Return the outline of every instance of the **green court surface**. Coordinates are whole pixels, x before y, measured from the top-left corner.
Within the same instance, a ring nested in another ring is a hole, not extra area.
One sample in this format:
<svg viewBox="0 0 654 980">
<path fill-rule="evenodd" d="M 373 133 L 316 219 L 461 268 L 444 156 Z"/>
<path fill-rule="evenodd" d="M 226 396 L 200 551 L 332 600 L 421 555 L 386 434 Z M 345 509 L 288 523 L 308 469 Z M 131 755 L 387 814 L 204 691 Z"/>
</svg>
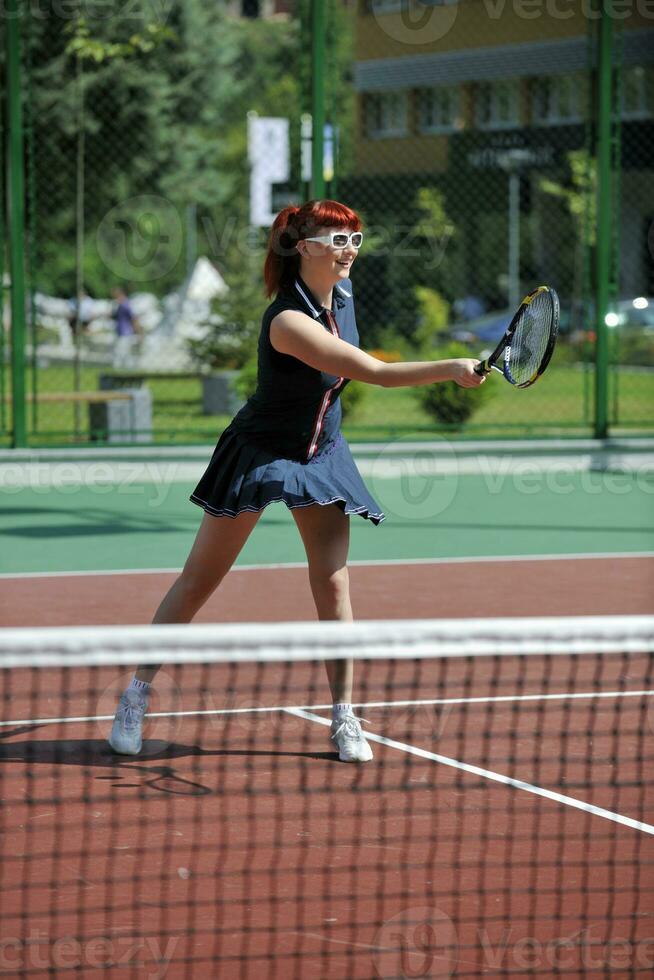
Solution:
<svg viewBox="0 0 654 980">
<path fill-rule="evenodd" d="M 363 477 L 388 518 L 378 528 L 356 515 L 352 516 L 351 560 L 441 559 L 471 557 L 639 553 L 654 551 L 654 469 L 643 453 L 612 462 L 569 455 L 480 455 L 456 458 L 356 456 Z M 76 461 L 74 455 L 57 461 L 0 462 L 0 509 L 3 515 L 3 546 L 0 553 L 0 570 L 3 574 L 131 569 L 174 569 L 182 566 L 203 513 L 187 499 L 207 460 L 156 459 L 150 462 Z M 280 502 L 266 509 L 236 564 L 300 563 L 306 557 L 290 511 Z"/>
</svg>

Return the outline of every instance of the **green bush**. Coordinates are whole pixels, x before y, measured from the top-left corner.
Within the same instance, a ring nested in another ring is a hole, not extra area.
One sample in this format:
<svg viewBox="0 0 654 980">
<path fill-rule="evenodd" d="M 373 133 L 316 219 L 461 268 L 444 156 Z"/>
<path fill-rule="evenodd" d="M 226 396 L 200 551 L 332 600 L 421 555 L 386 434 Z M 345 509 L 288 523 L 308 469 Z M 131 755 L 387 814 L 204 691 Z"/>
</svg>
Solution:
<svg viewBox="0 0 654 980">
<path fill-rule="evenodd" d="M 417 359 L 418 346 L 391 327 L 383 327 L 376 330 L 376 340 L 373 347 L 362 342 L 360 347 L 378 358 L 390 362 L 401 360 L 413 360 Z"/>
<path fill-rule="evenodd" d="M 257 356 L 252 356 L 240 370 L 235 382 L 234 386 L 240 397 L 246 400 L 255 392 L 257 384 L 258 360 Z"/>
<path fill-rule="evenodd" d="M 344 389 L 340 396 L 343 419 L 349 418 L 359 406 L 362 401 L 366 396 L 367 386 L 363 383 L 355 381 L 350 381 Z"/>
<path fill-rule="evenodd" d="M 490 378 L 479 388 L 463 388 L 452 381 L 420 386 L 414 389 L 415 393 L 426 412 L 438 422 L 450 425 L 460 425 L 469 419 L 494 393 L 494 385 Z M 430 354 L 434 360 L 450 359 L 475 356 L 464 344 L 451 343 Z"/>
<path fill-rule="evenodd" d="M 612 353 L 614 362 L 625 365 L 648 366 L 654 366 L 654 333 L 651 329 L 643 328 L 635 328 L 629 329 L 625 328 L 616 332 L 612 339 Z"/>
<path fill-rule="evenodd" d="M 450 321 L 450 305 L 438 291 L 422 286 L 416 286 L 415 293 L 419 305 L 420 315 L 418 325 L 414 334 L 414 340 L 419 349 L 433 346 L 442 340 L 442 335 L 448 328 Z"/>
</svg>

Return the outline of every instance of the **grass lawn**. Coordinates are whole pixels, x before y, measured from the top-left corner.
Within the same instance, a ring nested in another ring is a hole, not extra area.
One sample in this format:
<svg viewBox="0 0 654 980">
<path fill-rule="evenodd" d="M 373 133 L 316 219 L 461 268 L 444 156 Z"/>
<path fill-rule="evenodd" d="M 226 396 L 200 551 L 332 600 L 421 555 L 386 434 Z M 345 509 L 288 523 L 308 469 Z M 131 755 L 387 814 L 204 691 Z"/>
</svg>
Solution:
<svg viewBox="0 0 654 980">
<path fill-rule="evenodd" d="M 346 436 L 353 440 L 381 440 L 411 435 L 426 438 L 433 432 L 452 432 L 459 436 L 546 435 L 590 435 L 593 406 L 593 375 L 577 366 L 554 365 L 534 387 L 524 390 L 514 389 L 494 373 L 487 383 L 494 389 L 494 396 L 479 409 L 462 429 L 453 430 L 429 418 L 412 389 L 385 389 L 367 386 L 364 397 L 343 426 Z M 147 382 L 153 394 L 154 443 L 213 442 L 229 421 L 229 416 L 205 416 L 202 412 L 201 383 L 199 379 L 161 379 Z M 624 367 L 611 380 L 611 419 L 614 431 L 645 431 L 654 429 L 654 371 Z M 89 441 L 88 407 L 64 403 L 28 404 L 28 426 L 31 444 L 68 444 Z M 68 366 L 52 366 L 37 371 L 38 392 L 69 392 L 74 388 L 73 369 Z M 86 367 L 82 369 L 81 386 L 82 391 L 98 390 L 98 376 L 104 369 Z M 10 422 L 10 408 L 5 401 L 0 429 L 6 446 Z M 27 379 L 27 390 L 32 391 L 32 374 L 30 369 Z M 5 381 L 5 393 L 9 390 L 8 366 Z"/>
<path fill-rule="evenodd" d="M 494 372 L 486 383 L 493 386 L 493 395 L 457 434 L 463 435 L 492 435 L 586 434 L 591 430 L 593 413 L 593 374 L 575 366 L 553 366 L 536 385 L 524 390 L 514 388 Z M 370 387 L 352 418 L 347 419 L 343 429 L 350 438 L 379 438 L 412 430 L 418 435 L 424 429 L 425 433 L 448 430 L 424 413 L 413 389 L 385 389 Z M 654 373 L 636 369 L 622 368 L 619 375 L 618 404 L 614 405 L 615 381 L 612 377 L 611 420 L 616 428 L 625 427 L 651 430 L 654 426 Z"/>
</svg>

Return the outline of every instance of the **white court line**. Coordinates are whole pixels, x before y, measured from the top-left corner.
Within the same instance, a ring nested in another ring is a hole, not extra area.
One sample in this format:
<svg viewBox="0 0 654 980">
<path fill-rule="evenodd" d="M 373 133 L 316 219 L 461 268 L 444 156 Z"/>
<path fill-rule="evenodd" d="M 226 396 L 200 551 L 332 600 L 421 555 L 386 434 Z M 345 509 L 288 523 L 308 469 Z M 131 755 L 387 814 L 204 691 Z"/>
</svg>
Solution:
<svg viewBox="0 0 654 980">
<path fill-rule="evenodd" d="M 654 689 L 634 691 L 583 692 L 572 693 L 515 695 L 457 698 L 368 702 L 353 702 L 352 706 L 366 710 L 370 708 L 473 704 L 587 699 L 598 698 L 643 697 L 654 697 Z M 168 712 L 148 712 L 147 718 L 188 717 L 266 713 L 294 711 L 301 710 L 306 711 L 331 710 L 332 703 L 298 706 L 256 706 L 237 708 L 203 709 Z M 0 728 L 21 725 L 39 725 L 92 722 L 113 720 L 113 715 L 80 716 L 53 718 L 21 719 L 0 721 Z"/>
<path fill-rule="evenodd" d="M 489 454 L 497 450 L 538 452 L 544 449 L 569 453 L 584 451 L 640 451 L 654 448 L 654 439 L 646 437 L 613 437 L 603 439 L 583 438 L 483 439 L 457 440 L 418 440 L 406 441 L 393 437 L 384 441 L 368 441 L 348 440 L 352 454 L 377 452 L 396 445 L 399 452 L 417 449 L 443 450 L 465 453 L 480 451 Z M 72 453 L 74 459 L 145 459 L 160 457 L 184 460 L 189 457 L 209 458 L 216 442 L 198 444 L 166 446 L 96 447 L 75 448 L 71 453 L 70 447 L 49 448 L 45 447 L 33 447 L 22 449 L 0 449 L 0 463 L 12 463 L 18 460 L 32 460 L 63 459 L 70 462 Z"/>
<path fill-rule="evenodd" d="M 495 556 L 462 556 L 431 558 L 358 559 L 348 560 L 348 566 L 357 566 L 440 565 L 474 563 L 515 562 L 530 562 L 576 560 L 650 558 L 654 557 L 654 551 L 632 552 L 563 553 L 555 554 Z M 23 578 L 93 576 L 172 574 L 179 573 L 182 567 L 166 568 L 114 569 L 106 570 L 81 570 L 46 572 L 8 572 L 0 573 L 0 579 Z M 233 565 L 231 571 L 250 571 L 307 568 L 307 561 L 292 562 Z"/>
<path fill-rule="evenodd" d="M 468 773 L 551 800 L 654 836 L 654 826 L 550 790 L 489 770 L 444 756 L 404 743 L 368 732 L 365 733 L 367 739 L 410 754 L 454 768 L 459 769 Z M 287 713 L 327 726 L 331 726 L 331 721 L 298 708 L 285 708 Z"/>
</svg>

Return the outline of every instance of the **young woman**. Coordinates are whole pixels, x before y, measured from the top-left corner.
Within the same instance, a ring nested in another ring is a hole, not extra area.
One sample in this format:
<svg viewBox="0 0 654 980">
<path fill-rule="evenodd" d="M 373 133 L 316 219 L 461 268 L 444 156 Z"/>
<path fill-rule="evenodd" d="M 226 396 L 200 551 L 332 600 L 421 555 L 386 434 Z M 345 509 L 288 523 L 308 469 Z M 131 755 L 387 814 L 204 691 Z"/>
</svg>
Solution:
<svg viewBox="0 0 654 980">
<path fill-rule="evenodd" d="M 378 525 L 385 517 L 364 484 L 340 430 L 341 412 L 339 396 L 349 379 L 390 388 L 453 381 L 464 387 L 476 387 L 485 381 L 474 372 L 476 359 L 386 363 L 359 350 L 350 272 L 362 242 L 361 222 L 357 214 L 342 203 L 327 200 L 286 207 L 273 223 L 264 270 L 267 295 L 274 298 L 263 315 L 258 352 L 257 390 L 222 434 L 206 471 L 190 498 L 206 512 L 184 569 L 159 606 L 153 623 L 189 623 L 231 568 L 265 506 L 282 499 L 292 513 L 306 551 L 310 584 L 319 619 L 352 621 L 348 579 L 349 514 L 358 514 Z M 352 710 L 353 661 L 349 660 L 325 663 L 333 700 L 332 738 L 342 761 L 361 762 L 372 759 L 372 751 Z M 140 667 L 120 701 L 109 741 L 115 752 L 138 755 L 150 689 L 157 667 Z"/>
</svg>

